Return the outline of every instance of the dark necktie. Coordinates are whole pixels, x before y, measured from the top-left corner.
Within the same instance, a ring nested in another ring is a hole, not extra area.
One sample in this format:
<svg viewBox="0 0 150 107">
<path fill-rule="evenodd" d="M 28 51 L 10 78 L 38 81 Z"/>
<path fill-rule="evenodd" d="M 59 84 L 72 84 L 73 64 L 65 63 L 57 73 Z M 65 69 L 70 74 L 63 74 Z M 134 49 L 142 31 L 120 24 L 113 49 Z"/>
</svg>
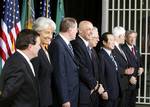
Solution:
<svg viewBox="0 0 150 107">
<path fill-rule="evenodd" d="M 112 54 L 110 54 L 110 57 L 114 63 L 115 65 L 117 71 L 118 69 L 117 62 L 115 60 Z"/>
<path fill-rule="evenodd" d="M 91 59 L 91 54 L 92 52 L 89 46 L 87 46 L 88 53 Z"/>
<path fill-rule="evenodd" d="M 68 46 L 73 56 L 74 56 L 73 48 L 70 42 L 68 45 Z"/>
</svg>

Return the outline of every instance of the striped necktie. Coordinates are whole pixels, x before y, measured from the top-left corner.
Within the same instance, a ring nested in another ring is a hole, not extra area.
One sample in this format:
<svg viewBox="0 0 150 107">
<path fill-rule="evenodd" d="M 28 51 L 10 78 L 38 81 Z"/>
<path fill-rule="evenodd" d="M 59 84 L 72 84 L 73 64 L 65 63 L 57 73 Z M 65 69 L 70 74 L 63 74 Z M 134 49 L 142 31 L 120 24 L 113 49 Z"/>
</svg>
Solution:
<svg viewBox="0 0 150 107">
<path fill-rule="evenodd" d="M 88 45 L 87 49 L 90 57 L 91 58 L 92 51 Z"/>
<path fill-rule="evenodd" d="M 68 45 L 68 46 L 73 56 L 74 56 L 73 48 L 70 42 Z"/>
<path fill-rule="evenodd" d="M 131 49 L 133 55 L 135 56 L 135 50 L 133 46 Z"/>
<path fill-rule="evenodd" d="M 118 67 L 117 63 L 114 58 L 112 54 L 110 54 L 110 57 L 114 63 L 116 68 L 114 69 L 118 70 Z"/>
</svg>

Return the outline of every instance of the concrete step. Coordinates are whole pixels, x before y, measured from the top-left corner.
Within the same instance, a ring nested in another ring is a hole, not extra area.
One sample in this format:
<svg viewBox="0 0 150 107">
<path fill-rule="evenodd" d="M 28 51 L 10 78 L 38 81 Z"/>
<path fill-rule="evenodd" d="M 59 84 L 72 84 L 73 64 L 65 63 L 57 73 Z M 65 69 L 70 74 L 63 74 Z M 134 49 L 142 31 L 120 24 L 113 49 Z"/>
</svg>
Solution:
<svg viewBox="0 0 150 107">
<path fill-rule="evenodd" d="M 136 107 L 150 107 L 150 105 L 149 105 L 137 104 Z"/>
</svg>

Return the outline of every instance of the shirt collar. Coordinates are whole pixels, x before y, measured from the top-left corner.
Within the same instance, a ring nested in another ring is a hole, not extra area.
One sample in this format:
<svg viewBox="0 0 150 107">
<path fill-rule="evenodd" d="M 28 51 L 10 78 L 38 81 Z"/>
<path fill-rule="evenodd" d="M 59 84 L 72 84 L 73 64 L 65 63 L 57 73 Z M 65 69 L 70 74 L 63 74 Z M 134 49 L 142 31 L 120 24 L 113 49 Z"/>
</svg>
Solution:
<svg viewBox="0 0 150 107">
<path fill-rule="evenodd" d="M 115 41 L 115 45 L 120 52 L 120 48 L 118 43 L 116 42 Z"/>
<path fill-rule="evenodd" d="M 135 46 L 132 45 L 132 46 L 127 43 L 126 43 L 130 50 L 133 50 L 131 49 Z"/>
<path fill-rule="evenodd" d="M 115 46 L 118 47 L 119 47 L 119 45 L 116 41 L 115 43 Z"/>
<path fill-rule="evenodd" d="M 109 50 L 103 47 L 103 48 L 110 57 L 111 51 L 112 50 Z"/>
<path fill-rule="evenodd" d="M 27 57 L 28 56 L 21 51 L 22 50 L 17 49 L 17 53 L 18 51 L 27 61 L 28 62 L 31 60 Z"/>
<path fill-rule="evenodd" d="M 83 41 L 87 48 L 89 46 L 89 42 L 85 40 L 82 36 L 79 35 L 79 36 Z"/>
<path fill-rule="evenodd" d="M 59 34 L 68 46 L 69 43 L 71 42 L 60 33 Z"/>
</svg>

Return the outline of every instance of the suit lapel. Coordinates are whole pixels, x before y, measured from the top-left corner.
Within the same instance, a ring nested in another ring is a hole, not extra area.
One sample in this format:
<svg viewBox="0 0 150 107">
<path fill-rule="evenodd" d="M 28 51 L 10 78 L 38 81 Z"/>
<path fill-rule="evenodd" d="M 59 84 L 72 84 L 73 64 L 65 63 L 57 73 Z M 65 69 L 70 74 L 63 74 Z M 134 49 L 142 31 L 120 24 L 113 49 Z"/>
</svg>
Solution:
<svg viewBox="0 0 150 107">
<path fill-rule="evenodd" d="M 89 58 L 91 62 L 90 54 L 89 56 L 87 48 L 86 46 L 82 39 L 78 36 L 77 35 L 77 39 L 81 45 L 80 45 L 88 58 L 88 60 Z"/>
<path fill-rule="evenodd" d="M 135 46 L 134 45 L 135 53 L 136 58 L 140 57 L 139 56 L 139 53 L 137 47 Z"/>
<path fill-rule="evenodd" d="M 62 44 L 69 54 L 75 63 L 77 63 L 77 62 L 74 57 L 71 51 L 63 39 L 58 35 L 58 38 Z"/>
<path fill-rule="evenodd" d="M 39 51 L 42 57 L 42 61 L 43 59 L 46 64 L 49 63 L 50 63 L 46 55 L 46 54 L 42 48 L 41 47 L 40 51 Z M 50 60 L 50 57 L 49 58 Z"/>
<path fill-rule="evenodd" d="M 34 76 L 32 71 L 27 61 L 24 59 L 24 62 L 26 66 L 27 70 L 25 70 L 26 74 L 31 78 L 32 81 L 34 78 Z"/>
<path fill-rule="evenodd" d="M 128 46 L 126 44 L 127 52 L 128 52 L 131 57 L 132 55 L 132 57 L 136 62 L 137 57 L 136 59 L 136 55 L 133 55 L 133 54 Z"/>
<path fill-rule="evenodd" d="M 115 50 L 118 56 L 119 54 L 122 58 L 123 56 L 123 58 L 127 63 L 127 59 L 126 56 L 123 55 L 123 52 L 122 54 L 116 46 L 115 45 Z M 122 49 L 122 51 L 123 51 L 123 50 Z M 125 53 L 124 52 L 124 54 L 125 54 Z"/>
<path fill-rule="evenodd" d="M 104 49 L 102 49 L 102 53 L 107 60 L 109 62 L 113 65 L 115 66 L 113 67 L 116 67 L 114 63 L 110 57 Z"/>
<path fill-rule="evenodd" d="M 31 83 L 32 83 L 35 90 L 37 90 L 35 86 L 35 78 L 31 69 L 28 63 L 24 57 L 19 53 L 17 51 L 18 58 L 21 60 L 23 60 L 24 64 L 25 62 L 26 70 L 24 70 L 25 73 L 31 81 Z M 19 58 L 19 57 L 20 57 L 21 58 Z"/>
</svg>

